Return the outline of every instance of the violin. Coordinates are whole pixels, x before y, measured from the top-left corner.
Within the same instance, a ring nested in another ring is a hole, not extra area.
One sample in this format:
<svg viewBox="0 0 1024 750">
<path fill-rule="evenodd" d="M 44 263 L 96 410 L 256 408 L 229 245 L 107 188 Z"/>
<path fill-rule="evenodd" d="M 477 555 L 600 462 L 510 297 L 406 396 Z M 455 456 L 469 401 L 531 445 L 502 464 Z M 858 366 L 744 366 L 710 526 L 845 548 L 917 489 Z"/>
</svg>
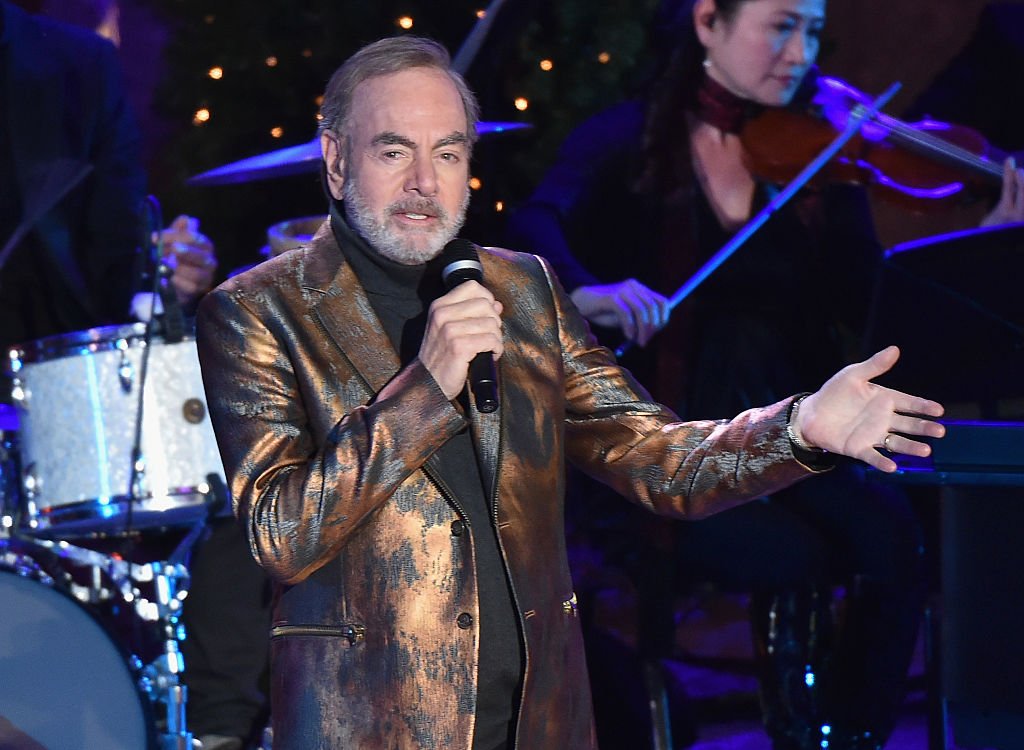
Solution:
<svg viewBox="0 0 1024 750">
<path fill-rule="evenodd" d="M 998 196 L 1003 181 L 1003 161 L 1007 156 L 992 147 L 978 131 L 962 126 L 929 120 L 909 124 L 879 112 L 866 118 L 858 135 L 851 139 L 811 182 L 812 186 L 835 182 L 864 185 L 883 198 L 916 210 L 944 209 L 953 204 Z M 740 134 L 749 170 L 761 179 L 782 184 L 788 182 L 845 127 L 851 115 L 870 101 L 868 96 L 843 81 L 821 75 L 817 80 L 817 91 L 805 110 L 773 107 L 748 120 Z"/>
</svg>

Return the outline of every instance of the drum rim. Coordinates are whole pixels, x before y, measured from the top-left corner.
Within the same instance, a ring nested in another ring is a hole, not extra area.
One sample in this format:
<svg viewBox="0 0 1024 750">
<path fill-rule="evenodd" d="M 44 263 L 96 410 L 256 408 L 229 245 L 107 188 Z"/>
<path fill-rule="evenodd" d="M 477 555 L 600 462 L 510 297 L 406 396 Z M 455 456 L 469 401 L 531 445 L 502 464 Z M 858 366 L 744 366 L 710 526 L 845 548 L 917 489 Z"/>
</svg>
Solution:
<svg viewBox="0 0 1024 750">
<path fill-rule="evenodd" d="M 30 519 L 23 514 L 21 520 L 21 533 L 30 536 L 56 533 L 71 537 L 106 536 L 173 526 L 188 526 L 208 514 L 210 506 L 218 501 L 209 498 L 211 491 L 201 492 L 199 487 L 183 487 L 157 497 L 151 494 L 140 498 L 132 498 L 127 495 L 114 496 L 104 501 L 97 498 L 83 499 L 59 505 L 44 505 L 36 508 Z M 119 522 L 129 517 L 129 507 L 133 516 L 160 518 L 162 523 L 133 524 L 127 529 L 119 528 Z M 179 523 L 170 522 L 176 511 L 195 510 L 195 517 Z M 157 509 L 148 506 L 154 502 L 162 503 L 172 501 L 169 507 Z M 105 512 L 98 512 L 98 508 L 107 508 Z M 35 526 L 24 528 L 34 522 Z M 84 527 L 92 523 L 91 529 Z"/>
<path fill-rule="evenodd" d="M 64 583 L 53 576 L 43 565 L 42 561 L 20 548 L 20 544 L 25 541 L 17 535 L 0 538 L 0 572 L 6 571 L 58 590 Z M 46 550 L 45 554 L 53 558 L 52 553 Z"/>
<path fill-rule="evenodd" d="M 141 710 L 146 738 L 146 750 L 158 750 L 158 741 L 155 704 L 147 694 L 140 683 L 141 673 L 137 675 L 131 665 L 131 657 L 139 658 L 116 636 L 111 626 L 104 622 L 92 608 L 79 600 L 68 590 L 60 579 L 51 575 L 42 567 L 41 562 L 30 555 L 13 552 L 17 557 L 26 557 L 31 560 L 47 579 L 41 580 L 33 574 L 26 574 L 12 568 L 0 558 L 0 575 L 7 573 L 21 579 L 28 580 L 58 595 L 69 602 L 95 625 L 120 659 L 131 684 Z M 1 540 L 0 549 L 8 547 L 13 538 L 9 540 Z"/>
<path fill-rule="evenodd" d="M 53 335 L 9 346 L 6 365 L 8 374 L 15 374 L 21 364 L 43 362 L 77 354 L 95 353 L 109 349 L 116 349 L 116 346 L 106 346 L 121 340 L 127 340 L 130 346 L 135 346 L 146 336 L 147 324 L 142 322 L 130 323 L 97 327 Z M 193 325 L 188 322 L 182 341 L 195 341 Z M 164 336 L 155 330 L 152 334 L 152 340 L 156 343 L 164 343 Z M 15 361 L 19 361 L 19 366 L 12 366 Z"/>
</svg>

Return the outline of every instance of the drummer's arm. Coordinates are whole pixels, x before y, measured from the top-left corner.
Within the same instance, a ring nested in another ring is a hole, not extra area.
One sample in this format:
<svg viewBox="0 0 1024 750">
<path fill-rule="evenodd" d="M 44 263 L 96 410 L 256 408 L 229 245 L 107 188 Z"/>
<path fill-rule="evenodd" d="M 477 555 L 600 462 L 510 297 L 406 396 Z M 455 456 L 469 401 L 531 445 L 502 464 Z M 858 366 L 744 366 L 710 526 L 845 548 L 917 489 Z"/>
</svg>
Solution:
<svg viewBox="0 0 1024 750">
<path fill-rule="evenodd" d="M 212 242 L 199 231 L 199 220 L 192 217 L 182 215 L 175 218 L 169 227 L 161 232 L 162 260 L 174 271 L 169 281 L 182 307 L 190 313 L 194 310 L 200 298 L 213 287 L 214 276 L 217 268 L 217 260 Z"/>
<path fill-rule="evenodd" d="M 176 217 L 169 227 L 161 231 L 155 238 L 158 242 L 162 263 L 172 270 L 169 283 L 175 294 L 178 303 L 186 314 L 193 314 L 202 296 L 212 288 L 218 263 L 212 242 L 200 232 L 198 219 L 184 215 Z M 131 302 L 131 314 L 139 320 L 149 320 L 153 312 L 160 314 L 164 310 L 161 302 L 149 291 L 137 293 Z"/>
</svg>

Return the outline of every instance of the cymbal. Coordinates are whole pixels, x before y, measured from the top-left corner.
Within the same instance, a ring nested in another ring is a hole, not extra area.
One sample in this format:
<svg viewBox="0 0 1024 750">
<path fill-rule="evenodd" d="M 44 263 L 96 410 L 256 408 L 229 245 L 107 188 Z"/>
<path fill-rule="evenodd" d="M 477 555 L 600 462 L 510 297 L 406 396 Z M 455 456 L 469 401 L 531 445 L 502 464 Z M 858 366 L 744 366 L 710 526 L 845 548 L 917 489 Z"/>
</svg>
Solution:
<svg viewBox="0 0 1024 750">
<path fill-rule="evenodd" d="M 230 163 L 191 177 L 186 180 L 186 184 L 194 186 L 220 185 L 245 183 L 260 180 L 314 172 L 318 170 L 321 162 L 321 154 L 319 138 L 315 138 L 310 142 L 265 153 Z M 532 127 L 529 123 L 482 121 L 477 124 L 478 135 L 483 136 L 508 132 Z"/>
</svg>

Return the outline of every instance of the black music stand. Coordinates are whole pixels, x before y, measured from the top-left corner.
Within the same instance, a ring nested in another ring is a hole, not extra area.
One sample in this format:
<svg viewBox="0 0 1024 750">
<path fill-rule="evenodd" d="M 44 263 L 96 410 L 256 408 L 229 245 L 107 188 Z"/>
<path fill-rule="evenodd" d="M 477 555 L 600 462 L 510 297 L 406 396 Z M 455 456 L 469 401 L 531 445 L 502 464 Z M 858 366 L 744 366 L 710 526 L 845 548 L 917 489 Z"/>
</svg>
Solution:
<svg viewBox="0 0 1024 750">
<path fill-rule="evenodd" d="M 924 394 L 946 403 L 971 402 L 991 403 L 998 398 L 1024 395 L 1024 290 L 1020 281 L 1024 276 L 1024 223 L 940 235 L 900 245 L 887 251 L 881 263 L 865 336 L 865 346 L 868 353 L 895 342 L 902 350 L 901 362 L 882 382 L 898 389 Z M 982 414 L 987 418 L 995 418 L 996 414 Z"/>
<path fill-rule="evenodd" d="M 1020 642 L 1024 626 L 1024 599 L 1020 597 L 1019 572 L 1024 565 L 1024 547 L 1018 542 L 1024 523 L 1024 473 L 1019 470 L 1024 423 L 986 422 L 950 425 L 950 441 L 939 441 L 934 450 L 934 470 L 917 476 L 941 488 L 941 650 L 941 726 L 930 719 L 929 748 L 948 748 L 949 730 L 957 747 L 1018 747 L 1024 727 L 1024 653 Z M 982 419 L 1000 419 L 1003 400 L 1024 397 L 1024 223 L 961 232 L 904 244 L 888 250 L 881 264 L 864 344 L 871 350 L 896 342 L 904 353 L 894 372 L 882 379 L 885 384 L 947 402 L 976 405 Z"/>
</svg>

